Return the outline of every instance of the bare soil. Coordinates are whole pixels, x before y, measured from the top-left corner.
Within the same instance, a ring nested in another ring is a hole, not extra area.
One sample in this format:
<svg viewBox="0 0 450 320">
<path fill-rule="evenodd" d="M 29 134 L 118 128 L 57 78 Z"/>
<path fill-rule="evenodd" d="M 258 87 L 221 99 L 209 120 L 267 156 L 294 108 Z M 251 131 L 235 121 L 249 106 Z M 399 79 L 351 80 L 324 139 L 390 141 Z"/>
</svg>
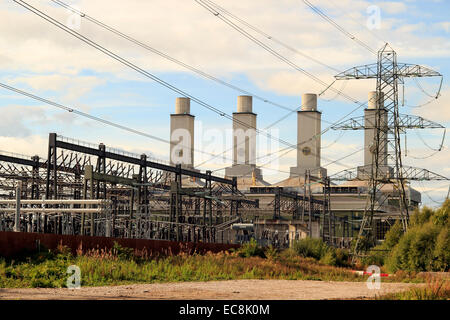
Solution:
<svg viewBox="0 0 450 320">
<path fill-rule="evenodd" d="M 40 288 L 24 289 L 0 288 L 0 300 L 14 300 L 18 299 L 33 300 L 64 300 L 68 299 L 85 300 L 124 299 L 152 300 L 193 299 L 231 300 L 236 299 L 251 300 L 308 300 L 331 299 L 370 299 L 383 294 L 405 290 L 419 284 L 397 283 L 381 283 L 381 289 L 368 289 L 365 282 L 341 282 L 292 280 L 231 280 L 227 281 L 193 282 L 160 283 L 154 284 L 140 284 L 100 287 L 83 287 L 79 289 L 60 289 Z"/>
</svg>

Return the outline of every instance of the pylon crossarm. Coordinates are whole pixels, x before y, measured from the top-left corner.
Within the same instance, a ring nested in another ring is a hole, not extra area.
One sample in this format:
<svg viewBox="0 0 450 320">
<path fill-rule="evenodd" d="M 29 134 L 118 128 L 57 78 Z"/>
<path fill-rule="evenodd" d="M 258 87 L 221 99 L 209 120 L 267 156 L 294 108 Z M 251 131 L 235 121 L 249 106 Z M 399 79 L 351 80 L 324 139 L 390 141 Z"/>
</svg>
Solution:
<svg viewBox="0 0 450 320">
<path fill-rule="evenodd" d="M 405 180 L 418 181 L 433 181 L 446 180 L 446 181 L 450 180 L 450 179 L 446 177 L 428 170 L 426 169 L 409 166 L 403 166 L 402 174 L 402 178 Z"/>
<path fill-rule="evenodd" d="M 372 63 L 374 64 L 370 64 L 354 67 L 353 67 L 338 74 L 335 77 L 336 80 L 367 79 L 377 79 L 377 63 Z M 397 63 L 397 68 L 395 76 L 399 77 L 428 77 L 443 76 L 438 72 L 433 70 L 427 67 L 415 64 L 403 63 Z"/>
<path fill-rule="evenodd" d="M 400 114 L 398 118 L 398 127 L 403 130 L 404 129 L 441 129 L 446 128 L 438 123 L 426 119 L 419 116 L 412 115 Z M 356 130 L 375 129 L 375 125 L 366 125 L 364 116 L 360 116 L 343 121 L 337 124 L 332 126 L 331 129 L 336 130 Z M 395 127 L 393 114 L 389 114 L 387 129 L 392 129 Z"/>
<path fill-rule="evenodd" d="M 443 76 L 438 72 L 433 70 L 427 67 L 415 64 L 401 63 L 397 63 L 397 76 L 402 77 L 426 77 Z"/>
<path fill-rule="evenodd" d="M 394 167 L 392 182 L 390 183 L 394 183 L 394 177 L 398 177 L 395 179 L 401 179 L 407 181 L 446 181 L 450 180 L 450 179 L 444 176 L 426 169 L 416 167 L 408 166 L 403 166 L 402 169 L 401 175 L 397 175 L 396 169 Z M 370 177 L 368 174 L 358 175 L 358 168 L 351 169 L 346 169 L 330 176 L 330 180 L 335 181 L 368 181 Z M 389 181 L 385 181 L 386 179 L 379 179 L 380 182 L 389 183 Z M 365 168 L 360 167 L 359 166 L 360 170 Z"/>
<path fill-rule="evenodd" d="M 335 76 L 336 81 L 337 80 L 341 80 L 362 79 L 376 79 L 377 77 L 377 63 L 372 63 L 374 64 L 370 64 L 354 67 L 342 72 Z"/>
</svg>

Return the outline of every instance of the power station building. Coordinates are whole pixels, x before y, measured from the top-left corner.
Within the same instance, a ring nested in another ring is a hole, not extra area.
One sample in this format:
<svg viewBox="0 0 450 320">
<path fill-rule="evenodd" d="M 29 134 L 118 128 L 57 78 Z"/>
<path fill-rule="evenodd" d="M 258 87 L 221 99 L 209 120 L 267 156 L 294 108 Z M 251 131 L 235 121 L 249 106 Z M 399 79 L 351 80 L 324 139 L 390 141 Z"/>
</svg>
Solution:
<svg viewBox="0 0 450 320">
<path fill-rule="evenodd" d="M 368 192 L 368 177 L 371 168 L 374 136 L 375 132 L 374 125 L 377 108 L 382 110 L 382 123 L 388 125 L 387 112 L 384 108 L 383 96 L 378 97 L 377 92 L 369 92 L 368 108 L 364 110 L 364 154 L 363 165 L 357 167 L 357 178 L 337 184 L 332 184 L 325 190 L 325 180 L 327 176 L 327 169 L 321 166 L 321 113 L 318 109 L 316 94 L 306 93 L 302 95 L 301 108 L 297 113 L 297 154 L 296 165 L 290 168 L 290 174 L 287 179 L 271 184 L 265 181 L 257 162 L 257 115 L 254 111 L 252 96 L 237 96 L 237 112 L 233 112 L 232 162 L 225 170 L 225 178 L 236 178 L 239 187 L 249 199 L 257 199 L 259 203 L 258 216 L 260 220 L 253 221 L 260 231 L 266 228 L 275 230 L 281 234 L 284 229 L 287 235 L 290 230 L 297 228 L 303 232 L 309 229 L 310 234 L 316 237 L 320 234 L 320 230 L 315 231 L 320 226 L 317 221 L 306 222 L 297 220 L 280 223 L 281 220 L 271 221 L 274 217 L 274 203 L 279 192 L 300 194 L 304 196 L 308 193 L 318 200 L 324 202 L 327 190 L 329 194 L 330 209 L 333 216 L 336 242 L 347 241 L 358 234 L 359 224 L 366 207 Z M 175 114 L 171 114 L 171 163 L 193 168 L 194 164 L 194 116 L 190 114 L 190 103 L 188 98 L 177 98 Z M 392 184 L 385 184 L 380 192 L 390 199 L 378 206 L 375 218 L 377 239 L 382 239 L 392 223 L 399 218 L 397 192 Z M 386 177 L 392 175 L 392 168 L 388 166 L 388 143 L 386 134 L 382 134 L 380 140 L 382 153 L 378 160 L 381 174 Z M 420 193 L 407 185 L 408 200 L 411 208 L 417 207 L 421 201 Z"/>
</svg>

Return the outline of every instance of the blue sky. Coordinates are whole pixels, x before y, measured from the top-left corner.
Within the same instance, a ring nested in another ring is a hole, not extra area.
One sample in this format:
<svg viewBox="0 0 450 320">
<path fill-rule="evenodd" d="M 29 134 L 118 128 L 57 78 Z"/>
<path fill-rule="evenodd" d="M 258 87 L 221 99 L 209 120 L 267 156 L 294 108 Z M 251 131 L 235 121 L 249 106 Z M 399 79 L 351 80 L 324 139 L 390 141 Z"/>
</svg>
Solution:
<svg viewBox="0 0 450 320">
<path fill-rule="evenodd" d="M 116 62 L 57 29 L 11 1 L 3 1 L 0 5 L 0 30 L 3 37 L 0 41 L 0 77 L 3 82 L 52 100 L 169 140 L 169 116 L 173 111 L 177 94 Z M 239 87 L 293 109 L 300 106 L 302 93 L 320 93 L 323 88 L 304 75 L 292 69 L 243 37 L 191 0 L 113 1 L 100 0 L 80 1 L 66 1 L 84 12 L 174 57 Z M 376 50 L 386 41 L 397 51 L 399 62 L 423 64 L 444 74 L 444 82 L 440 98 L 421 108 L 402 107 L 401 113 L 419 115 L 448 127 L 450 120 L 450 90 L 446 80 L 450 70 L 449 12 L 450 1 L 370 1 L 348 0 L 336 2 L 329 0 L 310 0 L 347 30 Z M 100 142 L 137 153 L 146 152 L 162 159 L 168 159 L 168 145 L 102 125 L 1 90 L 0 107 L 4 120 L 0 133 L 0 150 L 24 153 L 46 155 L 46 141 L 49 132 L 96 143 Z M 216 0 L 219 4 L 269 34 L 339 70 L 376 62 L 376 57 L 317 16 L 302 1 L 286 0 L 278 1 L 268 0 L 254 1 Z M 238 92 L 204 79 L 105 31 L 82 19 L 78 31 L 175 86 L 229 114 L 235 111 Z M 433 153 L 414 132 L 409 132 L 407 140 L 408 157 L 404 158 L 406 164 L 425 168 L 450 177 L 448 138 L 444 150 L 427 159 L 418 159 Z M 342 157 L 362 147 L 363 139 L 361 132 L 348 132 L 343 135 L 330 130 L 323 137 L 322 164 Z M 196 148 L 209 152 L 210 148 L 205 142 L 209 130 L 217 129 L 226 134 L 232 122 L 192 102 L 190 112 L 196 116 Z M 328 91 L 318 103 L 323 119 L 332 123 L 349 112 L 356 106 Z M 334 72 L 272 43 L 266 39 L 262 39 L 279 52 L 327 83 L 332 83 Z M 421 196 L 425 204 L 434 206 L 446 196 L 448 183 L 439 181 L 431 183 L 414 183 L 413 187 L 426 192 Z M 261 130 L 287 112 L 254 98 L 254 110 L 258 115 L 258 126 Z M 375 89 L 375 82 L 359 80 L 333 85 L 359 101 L 367 101 L 367 92 Z M 296 163 L 294 150 L 277 163 L 278 170 L 263 170 L 266 179 L 273 183 L 288 176 L 285 172 Z M 62 22 L 68 22 L 72 18 L 71 13 L 47 1 L 30 0 L 29 2 Z M 296 118 L 294 114 L 276 126 L 279 137 L 292 143 L 296 143 Z M 407 80 L 405 89 L 407 105 L 418 105 L 430 100 L 412 80 Z M 366 23 L 368 18 L 367 9 L 371 4 L 381 9 L 380 29 L 368 30 Z M 443 130 L 427 130 L 419 133 L 430 147 L 436 148 L 441 142 Z M 362 152 L 343 160 L 345 167 L 334 164 L 328 168 L 329 173 L 363 164 Z M 438 79 L 420 79 L 419 84 L 429 93 L 435 93 L 439 84 Z M 222 162 L 201 166 L 201 170 L 223 168 Z M 361 116 L 364 112 L 360 109 L 351 116 Z M 322 122 L 322 129 L 329 124 Z"/>
</svg>

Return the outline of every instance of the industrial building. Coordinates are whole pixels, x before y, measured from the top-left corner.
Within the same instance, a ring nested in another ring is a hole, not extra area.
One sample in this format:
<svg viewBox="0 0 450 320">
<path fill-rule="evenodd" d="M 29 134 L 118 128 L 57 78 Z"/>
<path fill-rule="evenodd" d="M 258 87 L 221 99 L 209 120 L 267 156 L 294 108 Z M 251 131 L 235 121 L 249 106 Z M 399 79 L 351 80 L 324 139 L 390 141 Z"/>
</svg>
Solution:
<svg viewBox="0 0 450 320">
<path fill-rule="evenodd" d="M 237 110 L 232 117 L 240 122 L 233 121 L 233 164 L 225 169 L 225 178 L 236 178 L 238 187 L 248 199 L 258 201 L 259 207 L 251 212 L 247 218 L 252 218 L 254 230 L 265 230 L 267 234 L 275 234 L 279 237 L 285 237 L 294 226 L 301 226 L 313 237 L 324 237 L 324 231 L 320 219 L 324 219 L 323 209 L 316 210 L 311 216 L 311 221 L 305 221 L 301 214 L 305 209 L 293 202 L 309 198 L 329 204 L 329 233 L 336 245 L 348 246 L 352 238 L 356 236 L 366 205 L 369 188 L 367 178 L 372 162 L 371 146 L 374 140 L 375 131 L 373 127 L 375 110 L 378 108 L 383 109 L 383 97 L 378 98 L 376 90 L 368 93 L 368 108 L 364 110 L 364 120 L 367 128 L 364 132 L 364 152 L 363 165 L 357 167 L 357 178 L 327 185 L 327 169 L 321 166 L 321 113 L 317 107 L 317 94 L 307 93 L 302 95 L 301 108 L 297 113 L 297 165 L 290 168 L 290 175 L 287 179 L 271 184 L 265 181 L 261 171 L 256 162 L 256 131 L 248 129 L 257 127 L 257 114 L 253 112 L 252 96 L 238 96 Z M 386 232 L 399 216 L 397 199 L 393 184 L 387 184 L 379 191 L 390 200 L 378 206 L 375 222 L 376 238 L 382 240 Z M 190 119 L 181 125 L 172 118 L 171 131 L 183 129 L 193 134 L 193 119 L 187 108 L 183 114 Z M 421 194 L 408 185 L 408 200 L 412 210 L 421 203 Z M 383 156 L 379 164 L 384 174 L 392 176 L 393 169 L 387 165 L 387 157 Z M 383 135 L 381 139 L 383 153 L 387 153 L 387 135 Z M 387 112 L 383 113 L 384 124 L 388 125 Z M 191 147 L 195 144 L 191 139 Z M 188 154 L 194 154 L 191 149 Z"/>
<path fill-rule="evenodd" d="M 145 154 L 136 155 L 108 147 L 103 144 L 95 145 L 66 138 L 53 133 L 49 134 L 48 159 L 3 153 L 0 157 L 1 172 L 0 231 L 9 230 L 66 234 L 95 235 L 188 241 L 224 242 L 229 243 L 245 241 L 255 236 L 261 244 L 287 246 L 294 240 L 306 237 L 321 238 L 332 245 L 347 247 L 357 234 L 366 208 L 370 188 L 367 177 L 372 167 L 373 140 L 376 133 L 373 123 L 377 110 L 382 112 L 383 126 L 389 123 L 383 104 L 383 97 L 369 91 L 369 106 L 364 111 L 364 157 L 354 173 L 350 172 L 339 173 L 331 180 L 325 168 L 321 166 L 321 113 L 318 109 L 316 94 L 306 93 L 302 95 L 300 109 L 297 113 L 297 160 L 287 179 L 272 184 L 265 181 L 257 160 L 257 115 L 254 111 L 252 96 L 237 96 L 237 112 L 233 112 L 232 139 L 232 161 L 225 169 L 225 177 L 214 176 L 210 170 L 203 173 L 195 167 L 195 115 L 191 114 L 190 99 L 186 97 L 176 98 L 174 112 L 170 117 L 170 163 L 150 161 Z M 389 227 L 400 217 L 398 192 L 394 184 L 386 183 L 380 190 L 380 200 L 374 218 L 374 228 L 377 240 L 382 240 Z M 411 210 L 422 202 L 420 193 L 407 185 L 407 199 Z M 389 166 L 385 156 L 379 159 L 380 175 L 388 179 L 393 175 L 393 168 Z M 381 154 L 388 152 L 388 138 L 386 134 L 380 136 Z"/>
</svg>

